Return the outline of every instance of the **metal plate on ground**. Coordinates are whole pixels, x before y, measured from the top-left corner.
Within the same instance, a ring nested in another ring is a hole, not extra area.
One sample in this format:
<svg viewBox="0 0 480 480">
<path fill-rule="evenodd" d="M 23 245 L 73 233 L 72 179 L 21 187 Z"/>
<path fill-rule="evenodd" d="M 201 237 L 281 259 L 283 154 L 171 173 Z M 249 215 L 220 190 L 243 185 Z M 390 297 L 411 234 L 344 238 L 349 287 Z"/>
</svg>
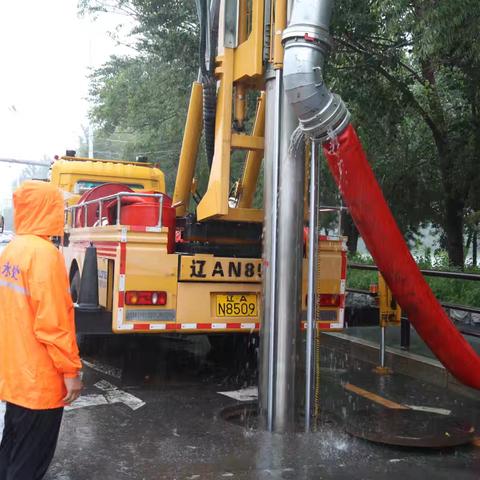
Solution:
<svg viewBox="0 0 480 480">
<path fill-rule="evenodd" d="M 374 442 L 398 446 L 429 448 L 443 448 L 457 446 L 472 442 L 474 435 L 474 429 L 471 424 L 454 417 L 407 409 L 395 409 L 381 410 L 373 409 L 371 410 L 363 410 L 350 413 L 346 421 L 346 431 L 351 435 Z"/>
</svg>

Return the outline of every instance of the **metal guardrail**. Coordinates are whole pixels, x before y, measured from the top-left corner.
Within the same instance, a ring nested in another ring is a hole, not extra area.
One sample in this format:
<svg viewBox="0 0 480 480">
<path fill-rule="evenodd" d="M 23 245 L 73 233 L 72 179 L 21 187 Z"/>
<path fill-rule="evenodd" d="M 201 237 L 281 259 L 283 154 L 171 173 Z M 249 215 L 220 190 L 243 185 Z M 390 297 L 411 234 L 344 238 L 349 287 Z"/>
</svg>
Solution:
<svg viewBox="0 0 480 480">
<path fill-rule="evenodd" d="M 480 281 L 480 274 L 473 274 L 458 272 L 436 271 L 435 270 L 421 269 L 421 273 L 426 276 L 437 277 L 449 279 L 473 281 Z M 446 302 L 440 302 L 441 306 L 447 309 L 453 309 L 470 313 L 480 314 L 480 308 L 478 307 L 454 304 Z M 378 271 L 378 267 L 375 265 L 370 265 L 353 263 L 349 263 L 348 268 L 359 270 L 374 271 Z M 347 292 L 362 294 L 367 295 L 373 295 L 367 290 L 351 288 L 346 288 Z"/>
<path fill-rule="evenodd" d="M 157 228 L 161 228 L 163 225 L 163 202 L 164 194 L 148 194 L 132 192 L 121 192 L 119 193 L 87 201 L 65 208 L 66 218 L 66 223 L 68 223 L 68 213 L 71 213 L 70 224 L 70 228 L 75 228 L 77 210 L 84 209 L 83 228 L 87 227 L 88 221 L 88 206 L 94 204 L 98 204 L 98 219 L 102 222 L 104 203 L 107 201 L 115 200 L 117 209 L 116 214 L 116 226 L 121 225 L 121 201 L 122 197 L 134 197 L 155 198 L 159 198 L 159 212 Z"/>
<path fill-rule="evenodd" d="M 437 271 L 436 270 L 420 269 L 421 273 L 426 276 L 447 278 L 452 279 L 480 281 L 480 274 L 472 274 L 459 272 Z M 378 271 L 378 267 L 375 265 L 360 264 L 354 263 L 349 263 L 348 267 L 353 269 L 374 271 Z"/>
</svg>

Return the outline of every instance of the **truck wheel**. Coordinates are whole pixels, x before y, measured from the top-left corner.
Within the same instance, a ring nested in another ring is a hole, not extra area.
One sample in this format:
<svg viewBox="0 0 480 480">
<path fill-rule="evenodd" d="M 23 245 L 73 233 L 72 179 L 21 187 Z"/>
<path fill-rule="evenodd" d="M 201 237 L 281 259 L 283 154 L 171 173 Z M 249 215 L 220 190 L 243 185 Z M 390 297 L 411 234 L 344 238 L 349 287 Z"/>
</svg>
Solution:
<svg viewBox="0 0 480 480">
<path fill-rule="evenodd" d="M 81 282 L 80 274 L 79 270 L 76 270 L 74 275 L 71 281 L 70 288 L 71 297 L 73 302 L 73 303 L 77 303 L 78 301 L 80 289 L 80 280 Z"/>
</svg>

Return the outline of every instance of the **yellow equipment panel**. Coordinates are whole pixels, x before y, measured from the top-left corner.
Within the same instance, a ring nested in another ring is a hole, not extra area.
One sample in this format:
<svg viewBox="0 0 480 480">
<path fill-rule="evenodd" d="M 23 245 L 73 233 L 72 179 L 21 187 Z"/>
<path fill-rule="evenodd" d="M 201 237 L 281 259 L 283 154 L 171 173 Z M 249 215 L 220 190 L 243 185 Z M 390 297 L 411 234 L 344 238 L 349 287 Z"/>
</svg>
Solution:
<svg viewBox="0 0 480 480">
<path fill-rule="evenodd" d="M 401 321 L 401 309 L 400 307 L 394 298 L 391 291 L 381 273 L 379 271 L 378 278 L 378 294 L 379 302 L 380 322 L 380 326 L 385 327 L 395 325 L 399 325 Z"/>
</svg>

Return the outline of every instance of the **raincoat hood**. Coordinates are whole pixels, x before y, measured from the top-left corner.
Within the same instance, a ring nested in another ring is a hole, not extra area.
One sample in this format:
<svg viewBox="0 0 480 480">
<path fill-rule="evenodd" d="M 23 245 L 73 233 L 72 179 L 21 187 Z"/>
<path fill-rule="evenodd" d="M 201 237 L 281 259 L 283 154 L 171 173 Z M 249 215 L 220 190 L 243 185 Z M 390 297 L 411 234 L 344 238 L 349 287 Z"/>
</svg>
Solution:
<svg viewBox="0 0 480 480">
<path fill-rule="evenodd" d="M 64 202 L 62 193 L 58 188 L 47 182 L 30 180 L 23 183 L 13 194 L 14 216 L 15 231 L 17 235 L 28 234 L 42 236 L 62 236 L 64 231 Z"/>
</svg>

